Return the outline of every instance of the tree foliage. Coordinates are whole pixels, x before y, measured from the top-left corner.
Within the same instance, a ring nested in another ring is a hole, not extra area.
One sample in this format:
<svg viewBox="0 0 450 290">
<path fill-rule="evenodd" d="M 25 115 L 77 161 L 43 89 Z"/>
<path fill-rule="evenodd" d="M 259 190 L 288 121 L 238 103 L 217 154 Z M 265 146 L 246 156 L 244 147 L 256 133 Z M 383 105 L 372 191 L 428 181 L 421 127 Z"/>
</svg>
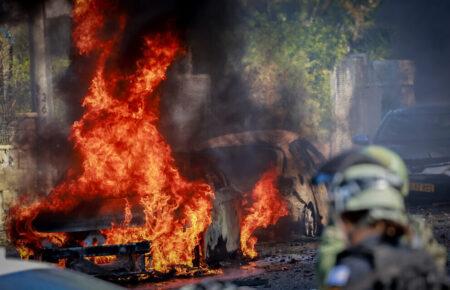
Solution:
<svg viewBox="0 0 450 290">
<path fill-rule="evenodd" d="M 310 138 L 326 137 L 332 126 L 331 111 L 330 78 L 334 65 L 347 54 L 353 52 L 364 52 L 375 58 L 382 58 L 387 54 L 388 34 L 373 21 L 373 14 L 382 0 L 223 0 L 227 3 L 232 2 L 239 6 L 237 15 L 228 16 L 224 25 L 215 17 L 210 21 L 217 26 L 210 34 L 217 33 L 218 28 L 221 36 L 212 38 L 218 42 L 210 47 L 215 50 L 225 49 L 226 64 L 222 71 L 222 65 L 217 65 L 219 73 L 224 75 L 232 73 L 240 76 L 249 89 L 249 97 L 256 106 L 264 107 L 259 114 L 264 115 L 266 111 L 275 116 L 276 123 L 282 127 L 299 131 Z M 15 110 L 21 112 L 31 111 L 29 37 L 27 23 L 12 26 L 4 25 L 5 29 L 10 31 L 14 38 L 10 95 L 15 99 Z M 50 59 L 54 86 L 65 72 L 70 62 L 67 49 L 51 49 Z M 57 23 L 47 28 L 55 41 L 59 40 L 66 34 L 70 34 L 70 26 Z M 55 95 L 55 105 L 60 118 L 65 113 L 63 104 L 58 91 Z M 62 42 L 51 41 L 49 47 L 70 47 Z M 232 94 L 235 99 L 243 97 L 233 90 Z M 9 47 L 0 34 L 0 43 L 4 42 L 3 48 Z M 64 26 L 68 29 L 55 29 Z M 2 56 L 2 60 L 8 60 Z"/>
<path fill-rule="evenodd" d="M 272 0 L 240 0 L 248 13 L 241 29 L 245 35 L 245 50 L 242 60 L 244 76 L 250 82 L 252 97 L 265 99 L 280 100 L 279 104 L 286 107 L 285 113 L 300 131 L 308 137 L 319 138 L 327 136 L 331 125 L 330 76 L 335 64 L 350 52 L 366 52 L 376 57 L 383 57 L 385 44 L 382 40 L 384 36 L 378 33 L 379 39 L 371 37 L 375 34 L 365 33 L 370 30 L 376 31 L 376 27 L 372 20 L 372 15 L 380 1 L 376 0 Z"/>
</svg>

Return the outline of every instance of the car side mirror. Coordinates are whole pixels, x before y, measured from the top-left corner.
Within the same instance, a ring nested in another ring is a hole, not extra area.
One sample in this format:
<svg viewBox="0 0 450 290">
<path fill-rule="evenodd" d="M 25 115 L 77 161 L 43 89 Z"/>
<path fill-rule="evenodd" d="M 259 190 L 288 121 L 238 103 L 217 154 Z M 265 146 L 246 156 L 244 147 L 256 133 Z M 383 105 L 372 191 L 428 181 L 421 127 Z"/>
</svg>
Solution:
<svg viewBox="0 0 450 290">
<path fill-rule="evenodd" d="M 364 134 L 357 134 L 352 137 L 352 140 L 353 144 L 360 145 L 368 145 L 370 144 L 370 140 L 368 136 Z"/>
</svg>

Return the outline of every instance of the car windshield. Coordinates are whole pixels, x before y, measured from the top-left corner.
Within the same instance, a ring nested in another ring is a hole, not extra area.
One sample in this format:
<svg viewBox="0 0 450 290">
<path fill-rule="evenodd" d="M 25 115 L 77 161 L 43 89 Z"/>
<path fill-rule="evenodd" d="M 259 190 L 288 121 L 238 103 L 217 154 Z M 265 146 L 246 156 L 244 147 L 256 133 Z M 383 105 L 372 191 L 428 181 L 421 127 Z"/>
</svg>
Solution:
<svg viewBox="0 0 450 290">
<path fill-rule="evenodd" d="M 447 139 L 449 139 L 450 127 L 450 113 L 440 113 L 438 114 L 428 113 L 426 114 L 394 114 L 388 117 L 381 128 L 376 138 L 375 142 L 390 142 L 421 141 L 437 141 Z"/>
</svg>

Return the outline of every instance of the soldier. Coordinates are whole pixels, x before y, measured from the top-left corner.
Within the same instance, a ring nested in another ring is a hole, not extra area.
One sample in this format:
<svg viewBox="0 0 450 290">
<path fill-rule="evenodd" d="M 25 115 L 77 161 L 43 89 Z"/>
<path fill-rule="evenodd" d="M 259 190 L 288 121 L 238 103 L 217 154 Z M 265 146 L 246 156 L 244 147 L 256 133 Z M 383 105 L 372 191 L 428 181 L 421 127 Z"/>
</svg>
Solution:
<svg viewBox="0 0 450 290">
<path fill-rule="evenodd" d="M 376 185 L 380 184 L 389 185 L 390 190 L 380 190 L 376 188 L 371 190 L 370 185 L 367 189 L 360 188 L 369 203 L 364 211 L 358 213 L 365 216 L 356 216 L 355 212 L 348 216 L 348 209 L 343 216 L 339 213 L 335 215 L 336 219 L 331 219 L 331 224 L 327 226 L 323 233 L 319 253 L 318 275 L 319 281 L 322 285 L 331 268 L 336 262 L 339 253 L 350 243 L 348 229 L 352 227 L 354 219 L 373 219 L 373 214 L 383 212 L 383 218 L 389 218 L 389 213 L 394 213 L 395 220 L 381 220 L 376 222 L 372 220 L 371 231 L 377 229 L 379 236 L 386 236 L 382 229 L 396 233 L 395 239 L 400 245 L 405 246 L 409 249 L 424 249 L 433 256 L 438 263 L 440 271 L 444 269 L 447 257 L 445 249 L 437 243 L 433 237 L 430 229 L 426 227 L 423 223 L 409 217 L 405 214 L 403 199 L 408 193 L 408 180 L 406 167 L 400 157 L 388 150 L 377 146 L 370 146 L 359 150 L 349 151 L 328 162 L 315 177 L 315 182 L 329 184 L 331 193 L 340 188 L 337 184 L 337 178 L 342 178 L 342 172 L 353 175 L 353 184 Z M 390 200 L 386 204 L 377 209 L 372 208 L 380 205 L 380 199 L 383 199 L 380 192 L 386 195 L 385 201 Z M 378 180 L 377 183 L 367 183 L 366 180 Z M 339 208 L 331 207 L 335 212 Z M 363 266 L 356 268 L 361 271 Z M 336 199 L 332 204 L 336 206 Z M 376 204 L 369 204 L 375 200 Z M 364 230 L 368 230 L 366 223 Z M 396 209 L 388 208 L 397 206 Z M 334 192 L 336 197 L 340 196 Z M 358 230 L 358 235 L 362 232 Z"/>
</svg>

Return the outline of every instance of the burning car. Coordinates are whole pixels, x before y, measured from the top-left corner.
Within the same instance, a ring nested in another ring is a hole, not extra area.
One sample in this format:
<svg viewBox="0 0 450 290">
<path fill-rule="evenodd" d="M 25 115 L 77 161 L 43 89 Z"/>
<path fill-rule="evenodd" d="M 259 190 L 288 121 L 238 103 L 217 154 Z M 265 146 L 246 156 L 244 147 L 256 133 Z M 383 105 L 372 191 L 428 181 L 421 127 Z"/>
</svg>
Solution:
<svg viewBox="0 0 450 290">
<path fill-rule="evenodd" d="M 215 191 L 215 197 L 213 213 L 213 220 L 206 234 L 205 242 L 206 256 L 211 259 L 215 255 L 222 258 L 228 254 L 237 251 L 241 248 L 245 255 L 253 256 L 245 251 L 244 238 L 246 210 L 252 207 L 252 203 L 257 203 L 259 199 L 252 196 L 248 202 L 246 194 L 253 191 L 264 172 L 271 168 L 276 172 L 276 185 L 279 196 L 287 205 L 287 211 L 283 215 L 289 215 L 290 226 L 309 236 L 315 236 L 320 230 L 327 218 L 326 193 L 324 189 L 311 186 L 308 181 L 316 169 L 324 160 L 323 155 L 309 142 L 293 132 L 282 130 L 261 130 L 244 132 L 224 135 L 210 139 L 197 147 L 196 153 L 203 161 L 209 165 L 207 176 Z M 277 201 L 268 201 L 270 208 L 258 208 L 258 215 L 264 220 L 265 211 L 273 211 Z M 251 223 L 258 223 L 258 218 Z M 265 190 L 269 190 L 267 184 Z"/>
<path fill-rule="evenodd" d="M 128 67 L 124 69 L 120 52 L 129 18 L 127 12 L 115 1 L 99 0 L 95 1 L 75 1 L 73 9 L 73 32 L 74 50 L 78 55 L 89 58 L 93 73 L 89 75 L 89 85 L 82 100 L 83 114 L 72 126 L 70 136 L 77 159 L 68 170 L 66 177 L 41 197 L 29 193 L 27 202 L 20 200 L 10 209 L 7 222 L 8 237 L 22 258 L 34 258 L 53 261 L 97 275 L 107 272 L 110 276 L 126 273 L 148 273 L 152 271 L 167 273 L 174 271 L 181 273 L 197 264 L 200 259 L 198 250 L 202 234 L 210 224 L 213 192 L 210 186 L 203 180 L 188 180 L 180 174 L 169 146 L 159 131 L 158 124 L 160 113 L 158 88 L 165 79 L 168 68 L 183 51 L 182 39 L 175 28 L 167 23 L 158 30 L 143 31 L 138 40 L 137 49 L 132 58 L 127 56 Z"/>
<path fill-rule="evenodd" d="M 203 233 L 203 246 L 196 249 L 196 257 L 193 266 L 200 266 L 200 257 L 211 263 L 242 254 L 255 257 L 254 242 L 248 243 L 257 228 L 263 228 L 276 223 L 282 216 L 288 216 L 289 226 L 310 236 L 316 235 L 327 218 L 325 192 L 319 188 L 312 187 L 308 182 L 315 169 L 324 159 L 321 153 L 309 142 L 293 132 L 281 130 L 264 130 L 229 134 L 210 139 L 194 148 L 192 152 L 175 154 L 181 156 L 182 169 L 190 174 L 189 179 L 206 179 L 214 191 L 214 197 L 211 223 Z M 58 211 L 42 209 L 32 222 L 33 231 L 39 236 L 40 250 L 36 252 L 34 258 L 57 263 L 63 261 L 65 266 L 98 276 L 119 277 L 149 273 L 151 240 L 147 240 L 134 243 L 106 243 L 109 232 L 119 225 L 126 225 L 131 228 L 146 226 L 145 208 L 137 198 L 120 197 L 85 200 L 69 211 L 62 209 Z M 257 209 L 259 220 L 251 220 L 251 225 L 244 223 L 251 216 L 249 213 L 257 202 L 263 207 Z M 259 181 L 263 197 L 273 198 L 270 200 L 260 200 L 251 195 Z M 64 235 L 64 246 L 58 246 L 54 235 Z M 261 184 L 262 176 L 268 176 L 267 182 Z M 267 211 L 266 217 L 261 210 Z"/>
<path fill-rule="evenodd" d="M 72 126 L 70 136 L 76 158 L 61 181 L 43 195 L 26 195 L 30 200 L 19 200 L 10 209 L 7 222 L 8 237 L 22 258 L 48 261 L 98 276 L 112 278 L 190 274 L 204 270 L 208 259 L 214 257 L 221 240 L 226 243 L 227 254 L 241 249 L 244 256 L 255 257 L 256 230 L 274 224 L 283 216 L 291 216 L 294 221 L 302 224 L 307 235 L 315 235 L 326 218 L 323 193 L 307 184 L 314 167 L 324 159 L 314 146 L 295 133 L 280 130 L 246 132 L 226 135 L 211 139 L 188 152 L 188 163 L 178 158 L 160 131 L 160 86 L 166 78 L 167 71 L 177 58 L 184 53 L 183 39 L 170 22 L 149 30 L 142 31 L 132 57 L 126 57 L 126 68 L 121 57 L 121 44 L 129 16 L 114 0 L 87 1 L 75 1 L 73 9 L 73 36 L 75 52 L 89 59 L 93 71 L 82 102 L 84 113 Z M 198 175 L 193 168 L 200 163 Z M 194 162 L 197 157 L 207 162 Z"/>
</svg>

